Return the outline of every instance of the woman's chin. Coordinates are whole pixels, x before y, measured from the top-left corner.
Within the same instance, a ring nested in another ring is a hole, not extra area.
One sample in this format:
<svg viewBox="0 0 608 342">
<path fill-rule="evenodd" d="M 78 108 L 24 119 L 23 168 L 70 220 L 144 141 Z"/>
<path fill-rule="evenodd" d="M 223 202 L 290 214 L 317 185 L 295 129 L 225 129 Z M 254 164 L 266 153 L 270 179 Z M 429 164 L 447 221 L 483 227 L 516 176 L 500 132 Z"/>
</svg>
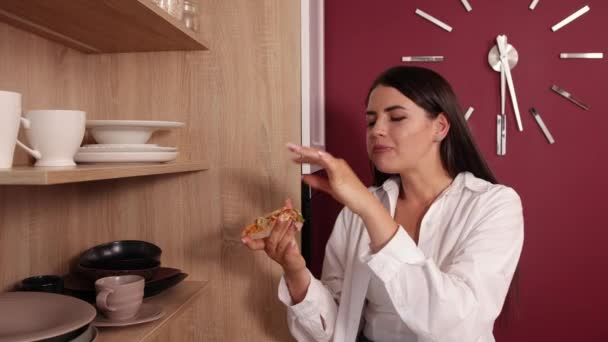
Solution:
<svg viewBox="0 0 608 342">
<path fill-rule="evenodd" d="M 396 167 L 389 165 L 385 164 L 387 163 L 382 163 L 374 162 L 374 166 L 377 171 L 387 174 L 396 174 L 400 173 L 400 169 Z"/>
</svg>

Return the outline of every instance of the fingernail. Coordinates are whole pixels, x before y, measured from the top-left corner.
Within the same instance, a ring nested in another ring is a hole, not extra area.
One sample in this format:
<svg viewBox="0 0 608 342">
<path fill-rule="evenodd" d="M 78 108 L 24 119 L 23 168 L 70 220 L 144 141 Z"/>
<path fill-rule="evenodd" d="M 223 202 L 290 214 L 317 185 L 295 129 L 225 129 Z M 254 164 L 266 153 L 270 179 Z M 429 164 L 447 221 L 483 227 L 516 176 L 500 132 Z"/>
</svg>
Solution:
<svg viewBox="0 0 608 342">
<path fill-rule="evenodd" d="M 289 141 L 286 145 L 288 148 L 293 149 L 297 149 L 298 147 L 297 145 L 290 142 Z"/>
<path fill-rule="evenodd" d="M 242 238 L 241 240 L 243 244 L 247 244 L 247 239 L 246 238 Z"/>
</svg>

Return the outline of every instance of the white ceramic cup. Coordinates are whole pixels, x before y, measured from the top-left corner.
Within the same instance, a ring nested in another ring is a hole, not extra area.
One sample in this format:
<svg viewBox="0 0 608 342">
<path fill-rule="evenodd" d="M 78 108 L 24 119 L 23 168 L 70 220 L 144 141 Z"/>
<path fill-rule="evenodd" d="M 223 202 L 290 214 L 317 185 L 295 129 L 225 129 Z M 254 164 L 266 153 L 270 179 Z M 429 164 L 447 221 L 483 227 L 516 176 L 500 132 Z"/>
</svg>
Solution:
<svg viewBox="0 0 608 342">
<path fill-rule="evenodd" d="M 34 110 L 28 111 L 25 115 L 25 119 L 29 124 L 29 128 L 26 129 L 26 135 L 34 149 L 32 156 L 38 159 L 34 166 L 75 166 L 74 157 L 82 142 L 85 133 L 86 113 L 82 111 L 74 110 Z"/>
<path fill-rule="evenodd" d="M 95 282 L 96 292 L 96 304 L 99 310 L 107 317 L 111 320 L 116 321 L 126 320 L 135 316 L 138 312 L 142 304 L 144 294 L 145 282 L 143 276 L 133 275 L 125 275 L 121 276 L 113 276 L 101 278 Z"/>
<path fill-rule="evenodd" d="M 15 147 L 16 143 L 25 149 L 34 152 L 19 141 L 17 139 L 19 128 L 21 123 L 27 126 L 29 122 L 22 118 L 22 96 L 20 93 L 8 91 L 0 91 L 0 169 L 12 168 Z"/>
</svg>

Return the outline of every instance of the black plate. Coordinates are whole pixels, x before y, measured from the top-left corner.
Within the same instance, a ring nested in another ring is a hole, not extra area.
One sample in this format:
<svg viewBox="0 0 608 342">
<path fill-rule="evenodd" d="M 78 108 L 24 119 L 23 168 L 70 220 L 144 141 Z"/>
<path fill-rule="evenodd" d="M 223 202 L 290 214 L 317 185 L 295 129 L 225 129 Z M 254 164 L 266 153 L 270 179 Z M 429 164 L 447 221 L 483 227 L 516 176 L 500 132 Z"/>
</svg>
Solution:
<svg viewBox="0 0 608 342">
<path fill-rule="evenodd" d="M 84 325 L 84 326 L 61 335 L 50 338 L 39 340 L 36 342 L 67 342 L 72 341 L 79 336 L 82 335 L 89 326 L 89 324 Z"/>
<path fill-rule="evenodd" d="M 153 296 L 162 292 L 176 285 L 185 279 L 188 275 L 187 273 L 183 273 L 180 269 L 161 267 L 152 279 L 145 282 L 144 295 L 145 298 Z M 93 282 L 76 274 L 69 274 L 63 277 L 64 281 L 64 293 L 84 300 L 90 303 L 95 303 L 95 298 L 96 296 L 94 284 Z"/>
</svg>

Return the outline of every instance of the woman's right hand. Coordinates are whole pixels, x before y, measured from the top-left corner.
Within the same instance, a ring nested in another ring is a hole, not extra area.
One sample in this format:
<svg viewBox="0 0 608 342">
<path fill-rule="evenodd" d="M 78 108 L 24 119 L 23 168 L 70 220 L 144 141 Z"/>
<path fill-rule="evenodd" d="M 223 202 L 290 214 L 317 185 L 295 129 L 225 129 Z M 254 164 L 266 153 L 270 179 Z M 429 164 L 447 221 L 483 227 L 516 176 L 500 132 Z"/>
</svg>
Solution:
<svg viewBox="0 0 608 342">
<path fill-rule="evenodd" d="M 287 148 L 297 156 L 292 159 L 295 163 L 300 164 L 306 163 L 321 166 L 327 173 L 327 178 L 314 174 L 303 176 L 303 181 L 314 188 L 325 192 L 355 213 L 361 215 L 365 209 L 369 208 L 371 202 L 377 202 L 376 198 L 369 192 L 367 188 L 344 159 L 333 157 L 330 153 L 314 148 L 288 143 Z"/>
<path fill-rule="evenodd" d="M 243 243 L 252 250 L 264 250 L 267 255 L 280 265 L 281 265 L 286 275 L 294 274 L 298 273 L 306 268 L 306 263 L 297 245 L 295 234 L 297 230 L 293 219 L 289 219 L 282 221 L 280 217 L 275 223 L 270 235 L 263 239 L 253 239 L 246 237 L 242 239 Z M 291 200 L 287 200 L 285 204 L 287 207 L 292 208 Z"/>
</svg>

